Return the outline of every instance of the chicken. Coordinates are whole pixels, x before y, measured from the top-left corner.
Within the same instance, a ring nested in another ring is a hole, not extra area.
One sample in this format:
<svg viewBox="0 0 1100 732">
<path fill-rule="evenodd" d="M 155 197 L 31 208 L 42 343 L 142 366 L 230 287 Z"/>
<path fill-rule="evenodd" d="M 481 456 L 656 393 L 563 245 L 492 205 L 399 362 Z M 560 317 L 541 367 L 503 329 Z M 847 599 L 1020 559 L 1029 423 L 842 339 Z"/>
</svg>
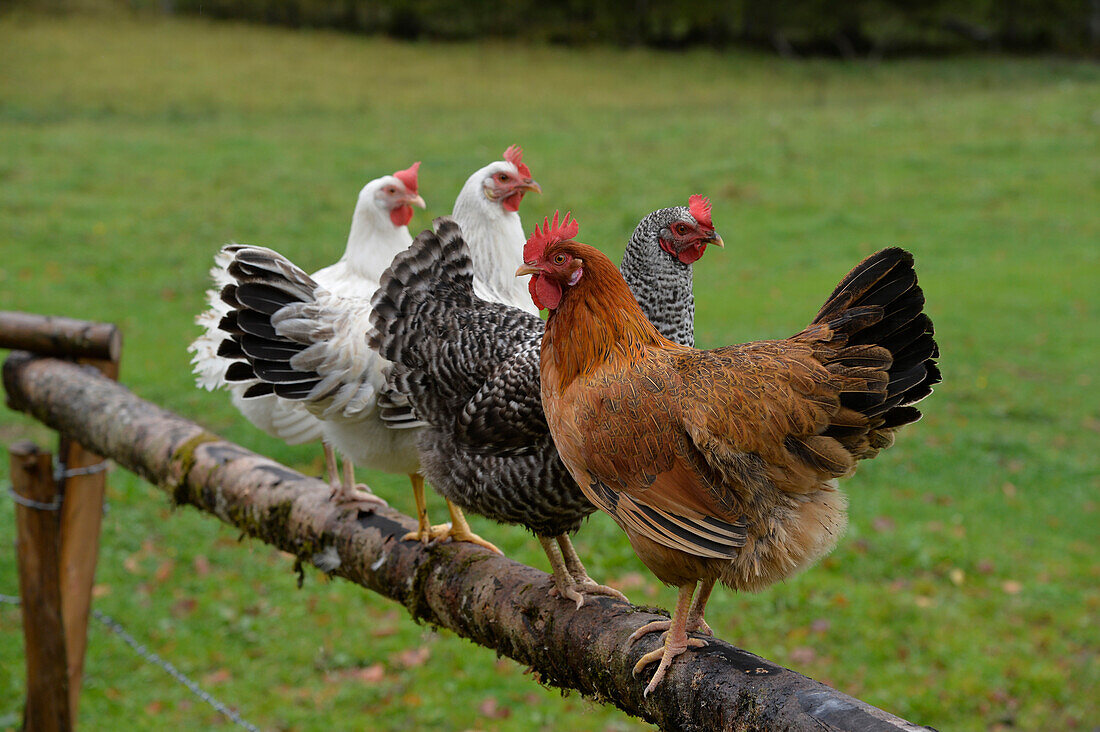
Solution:
<svg viewBox="0 0 1100 732">
<path fill-rule="evenodd" d="M 530 191 L 541 193 L 541 187 L 531 176 L 530 168 L 522 162 L 522 148 L 513 144 L 503 152 L 503 158 L 478 170 L 467 179 L 455 201 L 451 216 L 461 227 L 470 246 L 473 265 L 475 294 L 488 301 L 503 303 L 532 313 L 536 312 L 524 286 L 514 275 L 515 268 L 522 264 L 522 251 L 526 237 L 518 211 L 525 194 Z"/>
<path fill-rule="evenodd" d="M 369 346 L 364 335 L 369 328 L 371 288 L 339 296 L 325 290 L 279 254 L 259 247 L 226 249 L 234 261 L 229 270 L 239 286 L 223 293 L 237 319 L 229 322 L 251 367 L 250 373 L 265 383 L 256 390 L 268 389 L 285 399 L 301 400 L 311 412 L 322 417 L 325 439 L 361 464 L 381 471 L 409 474 L 417 507 L 418 531 L 408 536 L 425 542 L 443 537 L 476 543 L 495 551 L 495 547 L 472 532 L 460 508 L 448 501 L 451 523 L 432 527 L 428 519 L 418 453 L 415 444 L 421 423 L 411 417 L 397 395 L 382 396 L 391 364 Z M 454 205 L 482 236 L 471 244 L 483 267 L 475 276 L 476 287 L 504 296 L 496 282 L 517 283 L 509 268 L 522 259 L 523 233 L 516 209 L 526 191 L 541 190 L 522 161 L 519 149 L 513 146 L 506 151 L 504 160 L 494 162 L 471 175 Z M 507 257 L 503 248 L 510 239 L 514 253 Z M 393 428 L 381 419 L 384 407 Z"/>
<path fill-rule="evenodd" d="M 555 223 L 530 238 L 518 274 L 531 274 L 535 298 L 551 310 L 541 348 L 541 396 L 550 430 L 563 461 L 588 498 L 620 524 L 642 562 L 663 582 L 680 588 L 672 620 L 650 623 L 634 633 L 631 642 L 649 632 L 665 630 L 663 648 L 641 656 L 634 673 L 661 661 L 644 694 L 657 687 L 675 656 L 706 643 L 688 631 L 711 632 L 704 620 L 705 605 L 716 581 L 737 590 L 756 591 L 806 568 L 833 548 L 846 526 L 846 500 L 836 481 L 852 473 L 858 462 L 893 444 L 895 430 L 921 417 L 915 405 L 939 381 L 938 350 L 910 254 L 899 248 L 886 249 L 867 258 L 841 281 L 809 326 L 792 337 L 701 351 L 668 341 L 646 320 L 618 271 L 600 251 L 574 240 L 575 230 Z"/>
<path fill-rule="evenodd" d="M 218 326 L 230 309 L 221 299 L 221 289 L 232 281 L 227 272 L 230 262 L 224 252 L 219 254 L 210 273 L 215 285 L 207 294 L 208 308 L 195 319 L 204 331 L 188 348 L 194 355 L 192 362 L 199 386 L 208 390 L 228 389 L 234 405 L 254 426 L 290 444 L 300 444 L 322 440 L 329 479 L 339 500 L 378 501 L 364 486 L 354 486 L 353 464 L 345 459 L 343 477 L 338 477 L 334 452 L 323 438 L 321 422 L 300 403 L 279 398 L 269 391 L 261 395 L 256 388 L 247 400 L 243 395 L 258 384 L 248 369 L 235 368 L 228 379 L 227 374 L 239 354 Z M 374 290 L 383 270 L 397 253 L 405 249 L 413 240 L 406 227 L 413 215 L 412 206 L 425 207 L 424 201 L 418 193 L 418 162 L 407 169 L 369 181 L 359 193 L 344 254 L 339 261 L 315 273 L 312 278 L 331 292 L 341 294 Z"/>
<path fill-rule="evenodd" d="M 537 316 L 477 297 L 470 252 L 455 221 L 436 219 L 436 232 L 425 231 L 388 269 L 372 302 L 372 347 L 395 364 L 390 377 L 390 388 L 410 403 L 416 418 L 425 423 L 418 440 L 422 471 L 436 490 L 459 506 L 500 522 L 524 525 L 536 535 L 549 558 L 554 578 L 553 592 L 583 605 L 585 593 L 621 594 L 591 581 L 568 538 L 594 510 L 560 461 L 543 414 L 539 390 L 539 347 L 545 325 Z M 711 223 L 709 206 L 703 196 L 692 196 L 688 207 L 665 208 L 642 218 L 629 242 L 623 261 L 623 271 L 651 309 L 656 327 L 675 341 L 692 343 L 692 264 L 709 244 L 723 244 Z"/>
</svg>

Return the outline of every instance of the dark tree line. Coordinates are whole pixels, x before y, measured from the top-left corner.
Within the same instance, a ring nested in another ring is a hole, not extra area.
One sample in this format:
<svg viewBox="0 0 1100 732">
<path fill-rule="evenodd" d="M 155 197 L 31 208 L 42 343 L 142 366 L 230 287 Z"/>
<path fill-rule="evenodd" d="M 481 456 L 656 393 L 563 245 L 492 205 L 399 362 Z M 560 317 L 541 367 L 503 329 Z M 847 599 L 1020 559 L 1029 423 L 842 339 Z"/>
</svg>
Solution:
<svg viewBox="0 0 1100 732">
<path fill-rule="evenodd" d="M 404 39 L 456 40 L 502 38 L 575 45 L 592 43 L 676 49 L 700 46 L 723 48 L 736 46 L 761 48 L 785 55 L 826 55 L 847 57 L 992 51 L 1100 54 L 1100 0 L 693 0 L 689 3 L 677 0 L 438 0 L 17 0 L 6 5 L 63 11 L 77 6 L 116 5 L 143 11 L 186 14 L 295 27 L 322 27 Z"/>
<path fill-rule="evenodd" d="M 508 0 L 216 0 L 130 0 L 132 5 L 217 18 L 230 18 L 297 27 L 327 27 L 400 38 L 452 40 L 495 37 L 568 44 L 602 43 L 663 48 L 753 46 L 788 55 L 831 55 L 854 57 L 907 53 L 941 53 L 978 50 L 1083 53 L 1100 53 L 1100 0 L 747 0 L 635 0 L 624 2 L 605 0 Z"/>
</svg>

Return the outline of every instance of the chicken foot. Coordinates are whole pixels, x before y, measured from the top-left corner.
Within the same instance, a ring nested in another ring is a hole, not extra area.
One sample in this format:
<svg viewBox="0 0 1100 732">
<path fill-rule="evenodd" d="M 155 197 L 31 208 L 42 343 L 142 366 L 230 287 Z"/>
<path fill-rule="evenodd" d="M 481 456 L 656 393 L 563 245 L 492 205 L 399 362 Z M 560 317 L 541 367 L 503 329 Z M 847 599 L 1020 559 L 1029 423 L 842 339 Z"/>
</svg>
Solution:
<svg viewBox="0 0 1100 732">
<path fill-rule="evenodd" d="M 374 494 L 367 485 L 355 483 L 353 462 L 345 458 L 342 465 L 342 472 L 338 471 L 336 454 L 334 448 L 326 442 L 322 441 L 327 475 L 332 491 L 329 499 L 341 504 L 349 504 L 353 503 L 366 504 L 371 508 L 388 506 L 385 500 Z"/>
<path fill-rule="evenodd" d="M 695 596 L 687 616 L 685 627 L 686 632 L 700 632 L 709 636 L 714 636 L 713 631 L 704 619 L 703 614 L 707 602 L 715 584 L 715 579 L 701 581 L 698 592 Z M 671 626 L 672 620 L 658 620 L 646 624 L 639 628 L 627 640 L 632 644 L 646 634 L 659 631 L 668 631 Z"/>
<path fill-rule="evenodd" d="M 574 583 L 574 588 L 583 594 L 593 594 L 610 596 L 625 602 L 630 602 L 623 593 L 609 586 L 602 585 L 594 581 L 587 573 L 568 535 L 564 534 L 555 537 L 561 551 L 565 566 Z"/>
<path fill-rule="evenodd" d="M 633 675 L 637 676 L 650 664 L 659 660 L 659 665 L 643 693 L 643 697 L 648 697 L 667 673 L 668 668 L 676 657 L 682 654 L 690 647 L 702 647 L 706 645 L 706 640 L 689 637 L 686 629 L 691 601 L 695 588 L 695 583 L 679 587 L 678 601 L 671 621 L 657 621 L 670 623 L 669 629 L 664 635 L 663 647 L 650 652 L 642 656 L 633 669 Z M 635 642 L 633 634 L 627 644 Z"/>
<path fill-rule="evenodd" d="M 428 519 L 424 488 L 424 478 L 418 474 L 410 474 L 417 510 L 418 530 L 404 535 L 401 540 L 420 540 L 424 545 L 436 540 L 448 539 L 476 544 L 498 554 L 503 554 L 495 545 L 483 539 L 472 531 L 461 509 L 448 499 L 446 503 L 451 517 L 451 523 L 445 524 L 431 525 Z"/>
<path fill-rule="evenodd" d="M 612 588 L 598 584 L 589 578 L 566 535 L 552 537 L 537 536 L 551 564 L 554 585 L 548 593 L 555 597 L 559 596 L 574 601 L 578 610 L 585 603 L 585 593 L 608 595 L 626 600 L 625 596 Z"/>
</svg>

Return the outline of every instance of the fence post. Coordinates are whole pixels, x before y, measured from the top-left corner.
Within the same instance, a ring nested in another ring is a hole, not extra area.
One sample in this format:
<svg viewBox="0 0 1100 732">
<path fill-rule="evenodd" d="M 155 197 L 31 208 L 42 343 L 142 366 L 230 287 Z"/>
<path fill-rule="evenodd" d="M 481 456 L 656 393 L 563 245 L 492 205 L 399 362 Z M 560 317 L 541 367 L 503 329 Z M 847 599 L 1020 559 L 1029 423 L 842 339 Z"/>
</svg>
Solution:
<svg viewBox="0 0 1100 732">
<path fill-rule="evenodd" d="M 26 703 L 24 711 L 24 731 L 67 732 L 72 729 L 64 626 L 62 621 L 61 592 L 59 573 L 60 531 L 59 498 L 52 468 L 52 454 L 40 451 L 34 443 L 23 441 L 9 447 L 12 488 L 16 504 L 16 540 L 24 632 L 27 675 Z"/>
<path fill-rule="evenodd" d="M 53 514 L 59 536 L 52 567 L 58 578 L 68 697 L 67 714 L 70 724 L 76 724 L 87 639 L 87 628 L 98 553 L 106 484 L 105 459 L 87 449 L 63 432 L 60 436 L 58 452 L 62 471 L 50 485 L 50 495 L 56 494 L 60 501 L 60 515 Z M 112 380 L 118 379 L 122 334 L 114 324 L 0 310 L 0 347 L 27 350 L 68 359 L 93 368 Z"/>
<path fill-rule="evenodd" d="M 60 521 L 60 559 L 62 614 L 66 639 L 68 684 L 71 716 L 76 723 L 87 640 L 87 632 L 98 553 L 106 487 L 106 459 L 90 451 L 66 434 L 60 434 L 59 446 L 62 472 L 57 482 L 62 501 Z M 118 363 L 117 354 L 113 360 L 77 359 L 81 363 L 92 365 L 109 378 L 117 381 Z"/>
</svg>

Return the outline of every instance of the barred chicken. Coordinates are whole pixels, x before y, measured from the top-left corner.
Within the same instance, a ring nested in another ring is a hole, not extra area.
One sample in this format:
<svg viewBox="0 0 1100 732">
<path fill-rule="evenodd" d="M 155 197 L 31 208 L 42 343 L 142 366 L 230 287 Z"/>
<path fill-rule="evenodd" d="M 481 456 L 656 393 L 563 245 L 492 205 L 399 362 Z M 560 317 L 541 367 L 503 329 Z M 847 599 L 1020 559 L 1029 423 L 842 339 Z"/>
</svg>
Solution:
<svg viewBox="0 0 1100 732">
<path fill-rule="evenodd" d="M 841 281 L 808 327 L 790 338 L 701 351 L 670 341 L 648 322 L 616 267 L 597 249 L 575 241 L 576 228 L 555 222 L 529 239 L 518 275 L 530 274 L 535 300 L 551 309 L 541 347 L 541 396 L 548 424 L 561 458 L 587 497 L 621 526 L 642 562 L 663 582 L 680 588 L 672 620 L 651 623 L 636 631 L 631 642 L 650 632 L 665 631 L 663 647 L 641 656 L 634 674 L 660 661 L 644 693 L 655 690 L 675 657 L 706 642 L 687 632 L 711 633 L 704 620 L 704 608 L 716 581 L 737 590 L 756 591 L 804 569 L 832 550 L 846 527 L 846 499 L 836 482 L 854 471 L 858 460 L 871 458 L 893 443 L 896 430 L 922 416 L 915 406 L 940 379 L 937 346 L 910 255 L 900 248 L 885 249 L 865 259 Z"/>
<path fill-rule="evenodd" d="M 373 300 L 371 346 L 395 364 L 390 376 L 390 390 L 404 397 L 423 426 L 418 441 L 422 470 L 436 490 L 461 507 L 500 522 L 524 525 L 537 536 L 553 569 L 554 592 L 582 604 L 586 593 L 622 595 L 591 580 L 568 538 L 595 509 L 579 489 L 556 454 L 543 413 L 539 391 L 539 348 L 545 324 L 536 316 L 478 297 L 473 264 L 460 227 L 448 219 L 437 219 L 436 232 L 424 231 L 387 271 Z M 663 209 L 644 217 L 631 237 L 623 261 L 623 272 L 642 296 L 658 330 L 687 345 L 693 342 L 692 264 L 710 244 L 723 245 L 714 229 L 706 199 L 692 195 L 689 206 Z"/>
</svg>

